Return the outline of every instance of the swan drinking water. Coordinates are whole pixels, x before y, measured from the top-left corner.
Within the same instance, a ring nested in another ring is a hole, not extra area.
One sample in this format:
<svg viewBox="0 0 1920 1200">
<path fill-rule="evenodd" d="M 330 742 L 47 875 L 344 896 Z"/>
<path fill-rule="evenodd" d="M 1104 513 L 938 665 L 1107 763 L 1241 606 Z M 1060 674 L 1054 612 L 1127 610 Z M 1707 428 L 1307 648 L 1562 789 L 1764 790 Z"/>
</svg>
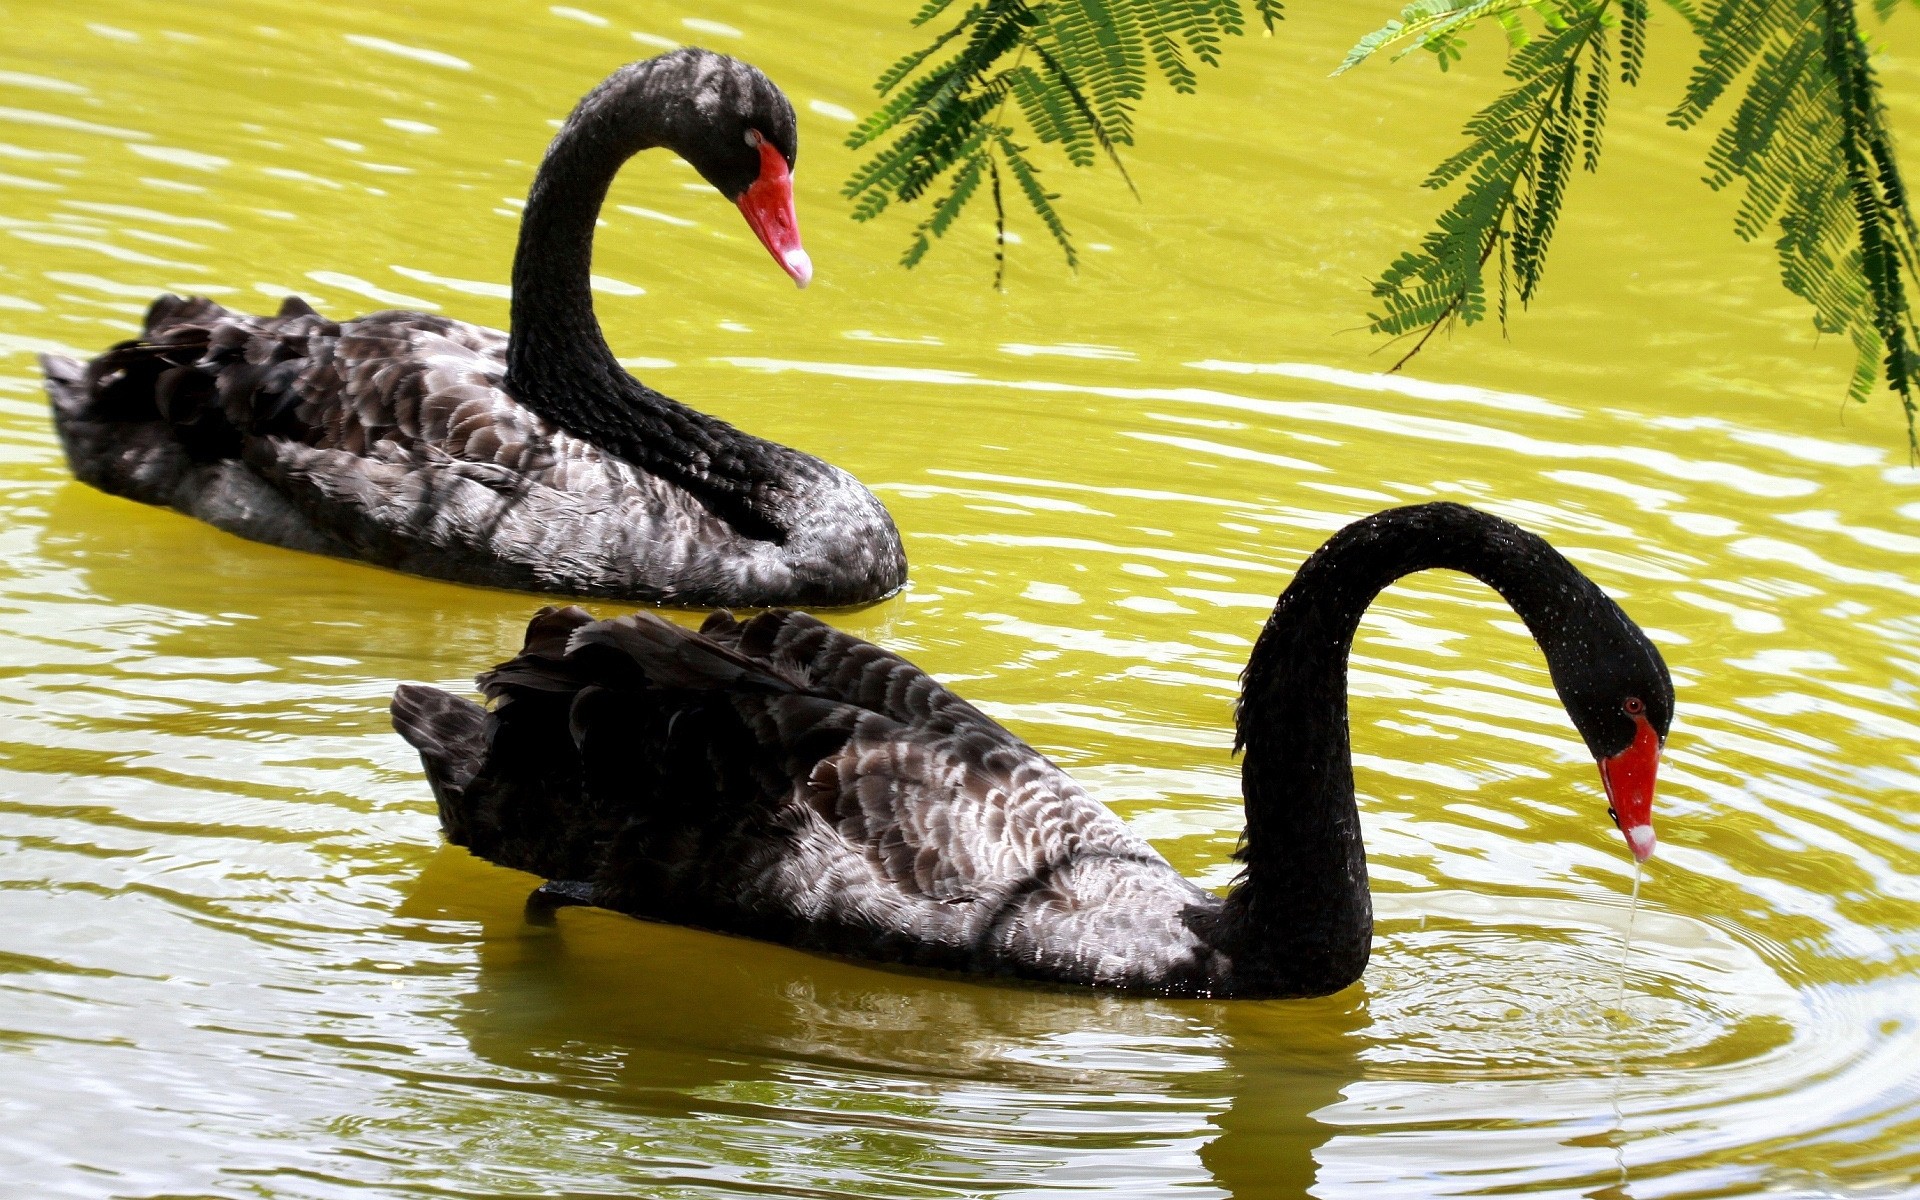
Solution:
<svg viewBox="0 0 1920 1200">
<path fill-rule="evenodd" d="M 148 312 L 143 334 L 87 364 L 50 354 L 41 358 L 58 430 L 74 475 L 103 491 L 178 510 L 255 541 L 362 560 L 429 577 L 510 588 L 690 605 L 842 605 L 878 599 L 903 585 L 907 563 L 895 525 L 875 497 L 845 472 L 803 453 L 762 440 L 668 398 L 632 378 L 612 356 L 593 311 L 589 272 L 595 222 L 610 183 L 628 157 L 653 146 L 674 150 L 737 206 L 784 271 L 804 288 L 813 271 L 798 234 L 790 188 L 797 136 L 791 104 L 759 70 L 723 55 L 689 48 L 623 67 L 584 97 L 552 142 L 527 198 L 512 275 L 511 333 L 401 310 L 335 323 L 291 296 L 273 318 L 232 313 L 203 298 L 159 297 Z"/>
<path fill-rule="evenodd" d="M 1543 650 L 1558 694 L 1599 766 L 1613 819 L 1640 861 L 1654 851 L 1651 808 L 1658 762 L 1673 715 L 1673 688 L 1658 650 L 1611 599 L 1541 538 L 1473 508 L 1441 503 L 1385 511 L 1347 526 L 1304 563 L 1268 619 L 1247 663 L 1236 717 L 1246 815 L 1241 877 L 1223 897 L 1197 887 L 1049 761 L 908 661 L 800 613 L 772 611 L 741 622 L 719 612 L 698 633 L 645 614 L 597 622 L 579 608 L 545 609 L 532 620 L 521 655 L 480 677 L 492 710 L 430 687 L 402 685 L 391 704 L 396 729 L 419 750 L 449 839 L 483 858 L 553 880 L 534 894 L 540 903 L 583 904 L 877 961 L 1165 995 L 1262 997 L 1330 994 L 1359 979 L 1371 951 L 1372 911 L 1350 763 L 1346 699 L 1347 651 L 1366 607 L 1395 578 L 1432 567 L 1465 571 L 1492 586 L 1515 608 Z"/>
</svg>

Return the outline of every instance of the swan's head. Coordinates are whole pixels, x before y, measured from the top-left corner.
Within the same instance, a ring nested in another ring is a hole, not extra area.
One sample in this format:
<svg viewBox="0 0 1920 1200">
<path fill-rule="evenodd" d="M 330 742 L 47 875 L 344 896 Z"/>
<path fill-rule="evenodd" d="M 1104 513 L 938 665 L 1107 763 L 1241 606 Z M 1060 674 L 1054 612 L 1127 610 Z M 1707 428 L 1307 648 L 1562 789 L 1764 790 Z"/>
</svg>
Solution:
<svg viewBox="0 0 1920 1200">
<path fill-rule="evenodd" d="M 650 61 L 648 89 L 663 107 L 668 136 L 662 141 L 689 162 L 710 184 L 738 206 L 752 231 L 796 284 L 805 288 L 812 276 L 811 262 L 801 243 L 793 202 L 791 175 L 798 151 L 795 113 L 785 95 L 757 68 L 728 56 L 690 47 Z"/>
<path fill-rule="evenodd" d="M 1666 664 L 1646 634 L 1608 597 L 1588 581 L 1582 580 L 1592 592 L 1583 598 L 1585 613 L 1541 637 L 1554 682 L 1571 718 L 1598 763 L 1612 818 L 1620 829 L 1637 861 L 1645 861 L 1654 851 L 1656 840 L 1651 818 L 1658 765 L 1674 714 L 1673 688 Z"/>
</svg>

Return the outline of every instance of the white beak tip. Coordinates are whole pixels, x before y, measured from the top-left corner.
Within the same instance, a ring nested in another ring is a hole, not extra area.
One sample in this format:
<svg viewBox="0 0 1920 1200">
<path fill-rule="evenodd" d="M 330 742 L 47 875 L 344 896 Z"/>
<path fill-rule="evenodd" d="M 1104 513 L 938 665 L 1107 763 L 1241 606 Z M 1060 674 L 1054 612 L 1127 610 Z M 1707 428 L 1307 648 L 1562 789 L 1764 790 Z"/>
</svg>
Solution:
<svg viewBox="0 0 1920 1200">
<path fill-rule="evenodd" d="M 1624 831 L 1631 850 L 1638 862 L 1644 862 L 1653 855 L 1657 839 L 1652 825 L 1641 824 L 1630 828 Z"/>
<path fill-rule="evenodd" d="M 808 286 L 813 276 L 813 269 L 810 258 L 805 250 L 797 248 L 786 252 L 783 256 L 783 265 L 798 287 L 803 289 Z"/>
</svg>

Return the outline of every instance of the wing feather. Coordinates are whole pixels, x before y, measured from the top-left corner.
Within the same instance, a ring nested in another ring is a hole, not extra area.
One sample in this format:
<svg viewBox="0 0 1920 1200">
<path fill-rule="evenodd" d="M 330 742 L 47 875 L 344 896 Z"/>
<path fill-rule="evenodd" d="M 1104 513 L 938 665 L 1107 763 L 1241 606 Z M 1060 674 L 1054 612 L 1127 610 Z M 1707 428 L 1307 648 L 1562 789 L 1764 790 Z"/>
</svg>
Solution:
<svg viewBox="0 0 1920 1200">
<path fill-rule="evenodd" d="M 795 878 L 791 863 L 829 859 L 870 886 L 852 894 L 863 904 L 977 905 L 975 914 L 941 917 L 960 935 L 1064 864 L 1091 854 L 1159 864 L 1160 856 L 1044 757 L 905 660 L 803 614 L 775 611 L 740 622 L 716 613 L 698 633 L 645 613 L 592 623 L 576 608 L 537 617 L 523 653 L 480 679 L 503 728 L 558 707 L 563 696 L 583 697 L 568 713 L 569 741 L 582 751 L 582 777 L 607 781 L 594 808 L 621 807 L 631 824 L 596 874 L 625 888 L 634 879 L 660 880 L 687 858 L 707 864 L 707 875 L 670 897 L 629 897 L 635 903 L 783 910 L 816 881 Z M 808 837 L 823 839 L 809 854 L 768 852 Z M 856 923 L 875 914 L 841 910 L 830 919 Z M 726 864 L 772 864 L 761 874 Z"/>
</svg>

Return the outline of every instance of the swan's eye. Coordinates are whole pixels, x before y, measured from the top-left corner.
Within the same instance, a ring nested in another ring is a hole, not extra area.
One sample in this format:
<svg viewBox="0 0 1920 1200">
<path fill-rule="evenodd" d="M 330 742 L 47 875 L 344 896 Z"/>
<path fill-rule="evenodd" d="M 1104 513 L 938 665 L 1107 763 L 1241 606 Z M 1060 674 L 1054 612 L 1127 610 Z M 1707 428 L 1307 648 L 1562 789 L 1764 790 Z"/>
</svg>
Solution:
<svg viewBox="0 0 1920 1200">
<path fill-rule="evenodd" d="M 761 144 L 763 140 L 762 136 L 755 130 L 751 129 L 746 129 L 744 139 L 747 146 L 757 149 Z"/>
<path fill-rule="evenodd" d="M 1639 716 L 1644 714 L 1645 710 L 1644 704 L 1638 697 L 1627 697 L 1623 703 L 1623 709 L 1630 716 Z"/>
</svg>

